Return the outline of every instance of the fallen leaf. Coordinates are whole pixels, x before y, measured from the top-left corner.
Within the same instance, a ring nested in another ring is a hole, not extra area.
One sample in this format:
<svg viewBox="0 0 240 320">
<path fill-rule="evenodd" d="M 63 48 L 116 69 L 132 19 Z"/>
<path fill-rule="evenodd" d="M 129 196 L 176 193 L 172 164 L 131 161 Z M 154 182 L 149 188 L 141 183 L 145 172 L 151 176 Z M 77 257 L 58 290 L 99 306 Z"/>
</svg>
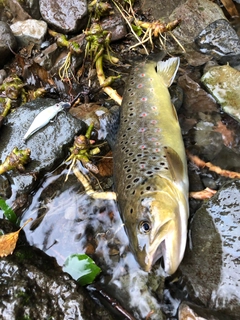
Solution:
<svg viewBox="0 0 240 320">
<path fill-rule="evenodd" d="M 192 198 L 200 200 L 208 199 L 215 195 L 217 191 L 215 190 L 213 190 L 207 187 L 207 188 L 201 191 L 191 192 L 189 194 L 190 198 Z"/>
<path fill-rule="evenodd" d="M 21 230 L 26 224 L 33 220 L 34 219 L 30 218 L 24 224 L 18 231 L 5 234 L 0 236 L 0 257 L 8 256 L 8 255 L 12 254 L 16 246 L 17 241 Z"/>
<path fill-rule="evenodd" d="M 235 137 L 235 133 L 231 130 L 228 129 L 226 125 L 221 122 L 223 121 L 218 121 L 217 123 L 217 127 L 213 130 L 222 134 L 222 138 L 225 146 L 230 147 L 232 147 L 234 145 Z"/>
<path fill-rule="evenodd" d="M 207 167 L 209 170 L 214 172 L 222 176 L 228 177 L 232 179 L 239 178 L 240 178 L 240 173 L 223 169 L 218 166 L 213 165 L 211 162 L 206 162 L 201 159 L 197 156 L 193 155 L 189 152 L 186 150 L 187 155 L 190 161 L 198 166 L 199 168 L 203 168 Z"/>
<path fill-rule="evenodd" d="M 113 174 L 113 165 L 112 152 L 110 151 L 97 163 L 97 168 L 98 166 L 99 173 L 102 177 L 106 177 L 114 175 Z"/>
</svg>

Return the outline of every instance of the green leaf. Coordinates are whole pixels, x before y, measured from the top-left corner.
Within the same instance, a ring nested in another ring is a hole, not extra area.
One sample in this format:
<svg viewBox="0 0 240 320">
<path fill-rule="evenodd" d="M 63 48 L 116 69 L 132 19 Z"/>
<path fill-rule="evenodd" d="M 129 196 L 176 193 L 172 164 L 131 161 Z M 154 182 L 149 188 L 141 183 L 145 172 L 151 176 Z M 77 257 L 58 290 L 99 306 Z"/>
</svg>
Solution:
<svg viewBox="0 0 240 320">
<path fill-rule="evenodd" d="M 0 207 L 3 211 L 6 218 L 10 221 L 15 224 L 17 221 L 17 217 L 15 213 L 7 204 L 4 199 L 0 198 Z"/>
<path fill-rule="evenodd" d="M 142 33 L 142 28 L 139 26 L 138 26 L 131 24 L 132 27 L 134 31 L 137 35 L 137 36 L 141 36 L 143 32 Z"/>
<path fill-rule="evenodd" d="M 63 270 L 71 275 L 73 279 L 77 280 L 80 284 L 80 285 L 84 286 L 93 282 L 96 277 L 101 271 L 101 270 L 90 257 L 85 254 L 73 254 L 68 257 L 65 262 L 63 268 Z"/>
</svg>

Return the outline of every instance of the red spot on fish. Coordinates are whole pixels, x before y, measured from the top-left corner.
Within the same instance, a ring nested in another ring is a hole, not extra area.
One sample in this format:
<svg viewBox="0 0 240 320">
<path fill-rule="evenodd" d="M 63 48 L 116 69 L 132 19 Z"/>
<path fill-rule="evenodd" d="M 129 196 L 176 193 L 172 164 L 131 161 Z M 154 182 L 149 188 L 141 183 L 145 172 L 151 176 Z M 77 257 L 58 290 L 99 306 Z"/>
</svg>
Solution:
<svg viewBox="0 0 240 320">
<path fill-rule="evenodd" d="M 149 81 L 153 81 L 153 78 L 149 78 Z"/>
<path fill-rule="evenodd" d="M 146 128 L 141 128 L 140 127 L 139 132 L 145 132 L 146 130 Z"/>
<path fill-rule="evenodd" d="M 161 144 L 158 142 L 156 142 L 155 145 L 159 146 Z"/>
<path fill-rule="evenodd" d="M 158 139 L 154 137 L 153 138 L 152 136 L 151 141 L 156 141 Z"/>
<path fill-rule="evenodd" d="M 140 77 L 145 77 L 145 73 L 141 73 L 143 74 L 140 74 Z"/>
<path fill-rule="evenodd" d="M 145 168 L 145 164 L 140 164 L 140 168 L 143 169 Z"/>
<path fill-rule="evenodd" d="M 154 92 L 154 89 L 152 88 L 150 88 L 150 92 Z"/>
<path fill-rule="evenodd" d="M 146 101 L 148 100 L 147 97 L 142 97 L 140 100 L 145 102 Z"/>
<path fill-rule="evenodd" d="M 157 124 L 157 120 L 151 120 L 150 123 L 153 124 Z"/>
<path fill-rule="evenodd" d="M 162 131 L 161 130 L 160 128 L 156 128 L 155 130 L 154 128 L 154 132 L 158 133 Z"/>
<path fill-rule="evenodd" d="M 156 151 L 154 152 L 159 152 L 160 150 L 161 149 L 157 148 L 152 150 Z"/>
<path fill-rule="evenodd" d="M 151 109 L 153 110 L 157 110 L 157 107 L 156 106 L 152 106 Z"/>
<path fill-rule="evenodd" d="M 148 114 L 144 112 L 140 114 L 140 117 L 146 117 Z"/>
<path fill-rule="evenodd" d="M 145 149 L 147 147 L 145 145 L 141 145 L 140 147 L 141 149 Z"/>
<path fill-rule="evenodd" d="M 138 83 L 137 88 L 142 88 L 143 86 L 143 84 L 139 84 Z"/>
</svg>

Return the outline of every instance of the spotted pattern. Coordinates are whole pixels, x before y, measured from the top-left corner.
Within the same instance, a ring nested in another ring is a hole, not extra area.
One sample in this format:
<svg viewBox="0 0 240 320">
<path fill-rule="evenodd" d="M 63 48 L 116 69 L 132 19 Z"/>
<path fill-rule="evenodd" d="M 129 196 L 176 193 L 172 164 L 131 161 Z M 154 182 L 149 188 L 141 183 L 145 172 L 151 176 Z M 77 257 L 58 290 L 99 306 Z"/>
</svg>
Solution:
<svg viewBox="0 0 240 320">
<path fill-rule="evenodd" d="M 125 90 L 120 119 L 120 127 L 114 152 L 114 169 L 117 175 L 115 183 L 116 189 L 119 196 L 119 201 L 120 207 L 127 207 L 129 202 L 128 213 L 135 214 L 136 207 L 131 203 L 135 203 L 132 196 L 142 195 L 147 191 L 152 191 L 156 190 L 156 186 L 151 181 L 160 173 L 166 176 L 170 175 L 166 156 L 163 133 L 161 127 L 161 120 L 159 106 L 158 107 L 159 99 L 156 90 L 158 79 L 153 76 L 148 77 L 145 68 L 145 64 L 143 63 L 132 69 L 130 77 Z"/>
</svg>

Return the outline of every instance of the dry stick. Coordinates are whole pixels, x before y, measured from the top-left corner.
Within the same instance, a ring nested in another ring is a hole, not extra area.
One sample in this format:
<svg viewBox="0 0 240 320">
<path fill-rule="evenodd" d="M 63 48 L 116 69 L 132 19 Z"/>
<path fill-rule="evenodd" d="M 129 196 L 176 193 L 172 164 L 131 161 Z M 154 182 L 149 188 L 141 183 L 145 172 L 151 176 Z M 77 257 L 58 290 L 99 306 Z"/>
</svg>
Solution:
<svg viewBox="0 0 240 320">
<path fill-rule="evenodd" d="M 131 320 L 136 320 L 136 318 L 135 318 L 119 304 L 116 300 L 111 297 L 105 292 L 95 284 L 91 286 L 93 288 L 105 298 L 112 306 L 113 307 L 117 310 L 128 319 Z"/>
<path fill-rule="evenodd" d="M 240 178 L 240 173 L 232 171 L 222 169 L 218 166 L 213 165 L 211 162 L 206 162 L 202 160 L 198 157 L 194 155 L 193 155 L 187 151 L 186 150 L 187 155 L 190 160 L 191 161 L 199 167 L 202 168 L 206 167 L 211 171 L 215 172 L 220 175 L 234 179 L 235 178 Z"/>
</svg>

